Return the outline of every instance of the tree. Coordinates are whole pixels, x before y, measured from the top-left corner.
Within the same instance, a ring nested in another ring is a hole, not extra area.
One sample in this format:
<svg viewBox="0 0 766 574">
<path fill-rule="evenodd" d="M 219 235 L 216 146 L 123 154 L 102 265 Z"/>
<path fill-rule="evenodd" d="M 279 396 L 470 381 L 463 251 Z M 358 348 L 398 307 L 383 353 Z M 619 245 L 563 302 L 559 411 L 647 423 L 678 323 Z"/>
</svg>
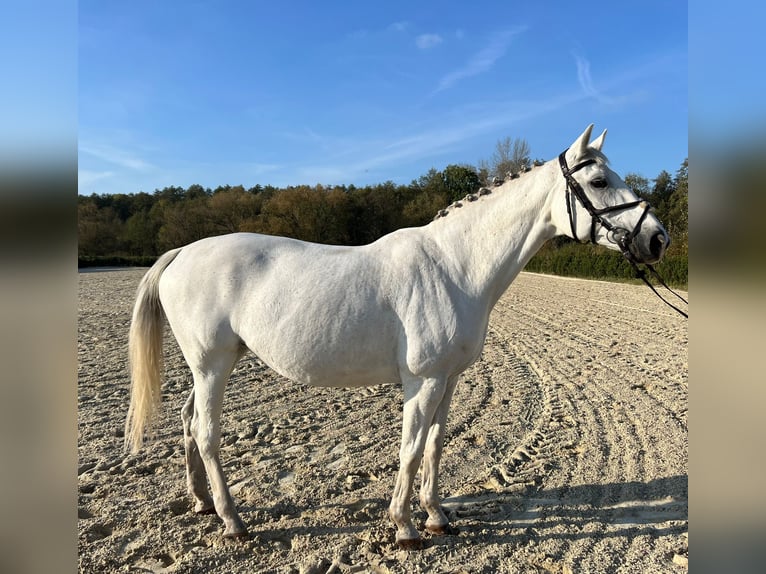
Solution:
<svg viewBox="0 0 766 574">
<path fill-rule="evenodd" d="M 337 229 L 334 219 L 335 215 L 332 210 L 325 193 L 307 186 L 296 186 L 283 190 L 276 194 L 264 205 L 262 215 L 262 228 L 264 233 L 285 236 L 312 242 L 327 242 L 333 229 Z M 337 196 L 332 199 L 337 201 Z"/>
<path fill-rule="evenodd" d="M 130 216 L 126 222 L 122 237 L 126 247 L 131 255 L 140 255 L 149 256 L 158 254 L 157 238 L 161 223 L 152 216 L 152 212 L 148 209 L 139 211 Z"/>
<path fill-rule="evenodd" d="M 209 198 L 210 218 L 211 227 L 220 233 L 232 233 L 251 229 L 252 223 L 261 212 L 263 198 L 259 195 L 249 193 L 241 186 L 230 187 L 226 190 L 218 190 Z"/>
<path fill-rule="evenodd" d="M 346 193 L 349 197 L 349 242 L 353 245 L 362 245 L 370 243 L 398 228 L 405 226 L 402 215 L 403 207 L 412 195 L 412 189 L 407 186 L 398 186 L 391 181 L 387 181 L 382 184 L 360 188 L 351 185 Z"/>
<path fill-rule="evenodd" d="M 688 249 L 688 158 L 686 158 L 677 172 L 673 182 L 674 191 L 667 200 L 666 214 L 668 229 L 676 242 L 680 241 L 685 248 Z"/>
<path fill-rule="evenodd" d="M 663 169 L 654 180 L 654 184 L 652 190 L 652 201 L 657 204 L 658 207 L 668 200 L 675 188 L 674 181 L 671 175 Z"/>
<path fill-rule="evenodd" d="M 491 175 L 491 168 L 489 162 L 485 159 L 481 159 L 477 164 L 476 170 L 480 183 L 485 186 L 490 184 Z"/>
<path fill-rule="evenodd" d="M 402 214 L 404 222 L 406 226 L 419 226 L 424 225 L 431 221 L 438 212 L 449 204 L 444 193 L 432 192 L 420 193 L 412 200 L 405 205 Z"/>
<path fill-rule="evenodd" d="M 191 184 L 187 189 L 185 195 L 185 199 L 194 199 L 207 197 L 211 194 L 210 190 L 205 188 L 201 185 L 197 184 Z"/>
<path fill-rule="evenodd" d="M 462 166 L 453 164 L 446 167 L 443 173 L 443 183 L 446 190 L 446 197 L 448 202 L 451 203 L 460 199 L 471 193 L 475 193 L 480 186 L 480 181 L 479 176 L 474 168 L 470 166 Z"/>
<path fill-rule="evenodd" d="M 157 189 L 154 193 L 155 197 L 159 200 L 164 200 L 172 202 L 175 202 L 183 200 L 185 196 L 185 191 L 183 187 L 169 186 L 162 189 L 163 190 Z"/>
<path fill-rule="evenodd" d="M 625 175 L 623 179 L 629 189 L 631 189 L 635 194 L 641 198 L 646 199 L 650 198 L 649 180 L 641 175 L 632 172 Z"/>
<path fill-rule="evenodd" d="M 156 212 L 163 222 L 158 233 L 158 243 L 159 251 L 163 252 L 167 250 L 185 245 L 208 236 L 218 235 L 223 232 L 212 227 L 209 205 L 209 198 L 206 196 L 174 202 L 168 201 L 161 201 L 155 207 Z"/>
<path fill-rule="evenodd" d="M 145 192 L 140 192 L 134 195 L 131 195 L 132 200 L 131 215 L 143 211 L 149 211 L 155 203 L 156 199 L 153 195 Z"/>
<path fill-rule="evenodd" d="M 78 201 L 78 256 L 98 256 L 114 254 L 119 248 L 119 242 L 118 238 L 121 233 L 123 224 L 111 206 L 99 207 L 95 201 Z"/>
<path fill-rule="evenodd" d="M 430 222 L 439 210 L 447 206 L 450 202 L 448 198 L 450 193 L 443 173 L 432 167 L 427 173 L 410 184 L 410 199 L 404 206 L 402 210 L 402 223 L 406 226 L 419 226 Z"/>
<path fill-rule="evenodd" d="M 530 146 L 526 140 L 519 138 L 511 139 L 510 136 L 496 142 L 496 147 L 490 162 L 489 169 L 490 177 L 497 177 L 501 179 L 506 179 L 508 173 L 518 172 L 530 163 Z"/>
<path fill-rule="evenodd" d="M 119 219 L 124 222 L 131 216 L 134 211 L 134 196 L 121 193 L 110 195 L 110 206 Z"/>
<path fill-rule="evenodd" d="M 421 193 L 442 193 L 446 192 L 445 182 L 442 172 L 439 171 L 432 167 L 428 172 L 412 182 L 411 187 L 416 194 Z"/>
<path fill-rule="evenodd" d="M 215 195 L 226 192 L 232 189 L 231 185 L 226 184 L 224 185 L 220 185 L 216 187 L 216 188 L 212 190 L 212 194 Z"/>
</svg>

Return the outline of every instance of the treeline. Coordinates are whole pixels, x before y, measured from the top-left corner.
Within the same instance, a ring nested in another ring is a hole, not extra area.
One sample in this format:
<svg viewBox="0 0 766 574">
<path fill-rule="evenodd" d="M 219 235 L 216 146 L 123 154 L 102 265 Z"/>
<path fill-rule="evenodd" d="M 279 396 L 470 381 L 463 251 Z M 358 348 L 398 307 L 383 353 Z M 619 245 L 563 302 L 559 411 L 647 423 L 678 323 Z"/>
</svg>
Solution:
<svg viewBox="0 0 766 574">
<path fill-rule="evenodd" d="M 80 196 L 78 200 L 79 255 L 81 264 L 102 257 L 154 257 L 169 249 L 209 236 L 244 231 L 286 236 L 308 241 L 332 244 L 355 245 L 366 244 L 401 227 L 422 225 L 431 220 L 437 211 L 478 188 L 480 184 L 477 173 L 470 167 L 451 165 L 443 171 L 432 170 L 409 185 L 399 185 L 389 182 L 365 187 L 345 186 L 292 186 L 284 188 L 257 185 L 247 189 L 242 186 L 222 186 L 211 190 L 198 185 L 158 189 L 154 193 L 120 194 Z"/>
<path fill-rule="evenodd" d="M 193 184 L 187 188 L 171 186 L 150 193 L 89 195 L 78 197 L 78 257 L 80 266 L 101 265 L 149 265 L 164 251 L 205 237 L 243 231 L 278 235 L 327 244 L 360 245 L 369 243 L 399 228 L 427 224 L 440 209 L 476 190 L 488 178 L 488 171 L 464 165 L 449 165 L 442 171 L 433 169 L 408 185 L 398 185 L 391 182 L 361 187 L 350 186 L 290 186 L 283 188 L 256 185 L 250 188 L 226 185 L 212 189 Z M 657 207 L 658 214 L 667 224 L 672 236 L 674 254 L 685 259 L 687 251 L 688 168 L 686 161 L 674 178 L 663 171 L 652 183 L 638 175 L 626 175 L 626 182 Z M 544 272 L 575 273 L 588 261 L 560 240 L 547 245 L 528 268 Z M 675 284 L 686 282 L 686 274 L 680 270 L 671 277 Z M 585 269 L 583 274 L 601 276 L 593 269 Z M 564 264 L 566 259 L 575 265 Z"/>
</svg>

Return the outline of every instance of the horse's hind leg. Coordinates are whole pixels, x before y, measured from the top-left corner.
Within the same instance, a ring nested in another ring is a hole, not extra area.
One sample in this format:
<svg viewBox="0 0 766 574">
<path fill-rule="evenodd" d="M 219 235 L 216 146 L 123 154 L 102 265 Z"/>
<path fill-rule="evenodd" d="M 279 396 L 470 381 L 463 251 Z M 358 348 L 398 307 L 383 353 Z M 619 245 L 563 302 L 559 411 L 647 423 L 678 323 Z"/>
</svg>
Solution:
<svg viewBox="0 0 766 574">
<path fill-rule="evenodd" d="M 451 401 L 458 377 L 454 376 L 448 380 L 447 388 L 434 416 L 427 438 L 423 460 L 421 489 L 419 498 L 421 507 L 429 514 L 426 523 L 426 529 L 433 534 L 447 534 L 451 532 L 448 519 L 442 509 L 438 492 L 438 486 L 439 466 L 441 458 L 448 414 Z"/>
<path fill-rule="evenodd" d="M 241 355 L 241 350 L 225 351 L 217 349 L 208 351 L 198 365 L 192 367 L 194 382 L 193 413 L 190 425 L 190 433 L 197 447 L 199 455 L 204 465 L 212 492 L 215 511 L 225 524 L 224 537 L 247 537 L 247 530 L 237 511 L 228 487 L 219 457 L 220 429 L 220 418 L 225 387 L 233 366 Z"/>
<path fill-rule="evenodd" d="M 188 491 L 195 501 L 194 512 L 205 514 L 215 512 L 213 500 L 210 495 L 207 488 L 207 481 L 203 462 L 196 443 L 191 432 L 191 424 L 194 412 L 194 391 L 193 389 L 181 412 L 183 427 Z"/>
</svg>

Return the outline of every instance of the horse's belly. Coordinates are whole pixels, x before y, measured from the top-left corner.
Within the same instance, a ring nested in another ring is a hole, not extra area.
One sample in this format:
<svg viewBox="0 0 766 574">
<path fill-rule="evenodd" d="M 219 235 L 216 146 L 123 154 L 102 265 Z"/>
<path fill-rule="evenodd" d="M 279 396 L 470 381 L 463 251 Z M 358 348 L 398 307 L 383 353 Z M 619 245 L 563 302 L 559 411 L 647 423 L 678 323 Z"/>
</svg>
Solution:
<svg viewBox="0 0 766 574">
<path fill-rule="evenodd" d="M 399 372 L 397 356 L 398 336 L 392 322 L 381 319 L 365 321 L 354 321 L 350 319 L 340 322 L 326 320 L 304 322 L 301 326 L 296 317 L 281 321 L 276 317 L 261 324 L 271 324 L 271 330 L 252 330 L 243 336 L 244 341 L 250 349 L 275 371 L 289 379 L 314 386 L 353 387 L 395 382 L 399 380 Z"/>
<path fill-rule="evenodd" d="M 382 367 L 377 369 L 351 370 L 353 369 L 335 370 L 331 372 L 323 372 L 319 371 L 309 375 L 305 381 L 308 385 L 320 387 L 357 387 L 370 386 L 398 381 L 399 377 L 396 369 Z"/>
<path fill-rule="evenodd" d="M 342 387 L 362 387 L 399 381 L 398 367 L 394 356 L 385 356 L 379 353 L 365 353 L 360 350 L 353 354 L 345 350 L 327 350 L 318 354 L 316 348 L 303 347 L 303 354 L 294 349 L 290 352 L 266 353 L 255 351 L 267 364 L 280 374 L 291 380 L 313 386 Z"/>
</svg>

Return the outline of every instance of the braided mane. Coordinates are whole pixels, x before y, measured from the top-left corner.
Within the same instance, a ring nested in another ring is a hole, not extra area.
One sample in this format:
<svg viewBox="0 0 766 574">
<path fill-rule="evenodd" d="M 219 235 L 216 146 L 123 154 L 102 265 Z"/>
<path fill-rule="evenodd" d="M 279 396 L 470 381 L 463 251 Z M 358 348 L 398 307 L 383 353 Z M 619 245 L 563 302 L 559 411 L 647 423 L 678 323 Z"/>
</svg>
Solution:
<svg viewBox="0 0 766 574">
<path fill-rule="evenodd" d="M 469 193 L 461 200 L 457 200 L 445 208 L 440 210 L 435 216 L 433 221 L 447 216 L 451 210 L 458 208 L 462 208 L 465 202 L 474 202 L 478 200 L 482 197 L 493 193 L 493 189 L 482 185 L 475 193 Z M 531 171 L 535 167 L 543 166 L 543 162 L 536 160 L 531 164 L 528 164 L 522 167 L 520 171 L 516 172 L 508 172 L 505 179 L 493 177 L 491 184 L 492 188 L 497 188 L 503 185 L 507 179 L 512 180 L 517 179 L 526 173 Z"/>
</svg>

